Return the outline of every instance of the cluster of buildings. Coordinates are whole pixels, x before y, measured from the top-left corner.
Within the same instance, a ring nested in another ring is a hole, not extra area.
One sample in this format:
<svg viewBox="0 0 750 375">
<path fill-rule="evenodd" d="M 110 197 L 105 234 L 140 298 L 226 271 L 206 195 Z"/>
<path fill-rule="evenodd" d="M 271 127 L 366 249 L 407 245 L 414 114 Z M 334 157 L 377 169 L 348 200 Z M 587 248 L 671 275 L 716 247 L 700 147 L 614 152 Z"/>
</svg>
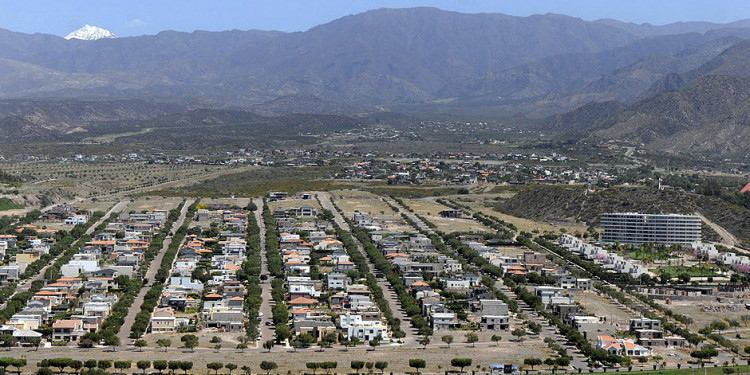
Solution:
<svg viewBox="0 0 750 375">
<path fill-rule="evenodd" d="M 596 348 L 605 350 L 610 354 L 625 356 L 633 356 L 638 357 L 651 355 L 651 348 L 656 347 L 682 347 L 685 343 L 684 338 L 677 336 L 665 336 L 662 326 L 661 321 L 657 319 L 641 318 L 638 318 L 629 320 L 629 335 L 635 337 L 620 338 L 616 338 L 611 335 L 597 335 Z"/>
<path fill-rule="evenodd" d="M 404 284 L 415 299 L 425 319 L 433 330 L 447 330 L 473 324 L 487 330 L 510 330 L 510 317 L 508 305 L 500 300 L 483 285 L 478 275 L 464 271 L 462 265 L 456 260 L 437 251 L 429 238 L 419 233 L 411 233 L 380 231 L 370 231 L 373 242 L 400 275 Z M 452 297 L 461 296 L 465 301 L 469 311 L 456 311 L 448 308 L 448 302 L 443 295 L 449 292 Z M 369 223 L 357 219 L 363 214 L 354 213 L 354 224 L 366 227 Z M 472 235 L 463 240 L 479 240 Z"/>
<path fill-rule="evenodd" d="M 711 261 L 728 266 L 739 272 L 746 273 L 750 273 L 750 257 L 731 252 L 721 252 L 711 243 L 693 242 L 691 246 L 694 256 L 700 258 L 705 258 Z"/>
<path fill-rule="evenodd" d="M 567 250 L 577 254 L 581 257 L 599 264 L 610 272 L 627 274 L 637 279 L 641 274 L 646 274 L 653 276 L 649 269 L 640 263 L 627 259 L 616 253 L 607 251 L 600 247 L 587 243 L 580 239 L 568 234 L 564 234 L 560 236 L 559 245 Z"/>
<path fill-rule="evenodd" d="M 142 269 L 144 258 L 153 234 L 160 230 L 166 220 L 167 211 L 155 210 L 148 213 L 124 213 L 86 243 L 59 269 L 61 277 L 43 287 L 32 296 L 24 308 L 15 314 L 1 327 L 0 331 L 13 335 L 18 345 L 28 345 L 31 339 L 41 337 L 40 330 L 47 329 L 51 332 L 48 338 L 53 341 L 75 342 L 88 332 L 96 332 L 110 313 L 119 296 L 112 291 L 118 287 L 115 282 L 116 277 L 122 275 L 133 277 Z M 17 253 L 14 261 L 0 269 L 0 280 L 16 280 L 28 264 L 36 260 L 55 244 L 51 238 L 25 238 L 30 247 Z M 72 207 L 60 206 L 58 210 L 53 210 L 54 215 L 48 215 L 44 220 L 61 220 Z M 3 236 L 3 248 L 16 246 L 16 236 Z"/>
<path fill-rule="evenodd" d="M 43 255 L 48 253 L 55 243 L 54 237 L 39 237 L 35 236 L 29 237 L 25 237 L 23 242 L 19 243 L 17 235 L 10 234 L 0 235 L 0 259 L 8 259 L 6 265 L 0 267 L 0 281 L 14 282 L 19 280 L 29 264 L 36 262 Z M 42 233 L 50 234 L 50 231 L 32 226 L 24 226 L 23 228 L 33 229 L 37 234 Z"/>
<path fill-rule="evenodd" d="M 391 341 L 391 333 L 385 318 L 373 299 L 367 286 L 360 283 L 354 273 L 355 267 L 341 241 L 327 231 L 329 223 L 317 219 L 317 209 L 310 206 L 302 205 L 298 208 L 286 209 L 277 209 L 273 211 L 279 235 L 279 249 L 283 262 L 286 275 L 286 303 L 291 313 L 292 332 L 294 336 L 309 334 L 317 341 L 321 340 L 324 336 L 332 334 L 336 337 L 340 334 L 349 339 L 357 338 L 362 341 L 378 340 L 385 343 Z"/>
<path fill-rule="evenodd" d="M 243 329 L 245 320 L 244 305 L 246 293 L 246 288 L 238 278 L 238 273 L 247 257 L 246 234 L 248 215 L 243 211 L 227 209 L 223 205 L 199 209 L 196 213 L 196 224 L 219 228 L 218 234 L 213 237 L 202 238 L 194 234 L 186 237 L 186 242 L 180 249 L 172 267 L 168 285 L 164 288 L 159 302 L 152 314 L 150 328 L 152 333 L 177 331 L 183 329 L 200 327 L 235 332 Z"/>
<path fill-rule="evenodd" d="M 117 294 L 109 292 L 111 288 L 116 287 L 110 277 L 92 277 L 85 281 L 81 278 L 67 278 L 63 277 L 52 283 L 46 285 L 32 297 L 23 309 L 16 313 L 0 327 L 0 333 L 7 333 L 13 336 L 17 345 L 22 346 L 31 345 L 31 338 L 42 338 L 42 333 L 38 332 L 46 327 L 50 329 L 51 335 L 47 338 L 53 341 L 77 341 L 88 332 L 96 332 L 102 323 L 112 311 L 112 307 L 118 300 Z M 63 319 L 55 319 L 60 315 L 69 315 Z"/>
<path fill-rule="evenodd" d="M 527 154 L 487 154 L 477 155 L 465 153 L 463 154 L 443 154 L 431 155 L 436 158 L 423 158 L 412 161 L 367 159 L 356 163 L 336 177 L 344 179 L 381 179 L 393 184 L 417 184 L 426 180 L 440 180 L 456 185 L 475 184 L 479 182 L 520 184 L 585 184 L 594 185 L 615 180 L 617 176 L 603 170 L 582 168 L 570 168 L 567 163 L 576 159 L 554 153 L 547 155 Z M 498 164 L 482 162 L 497 160 L 509 161 L 508 163 Z M 536 165 L 520 161 L 537 161 Z"/>
</svg>

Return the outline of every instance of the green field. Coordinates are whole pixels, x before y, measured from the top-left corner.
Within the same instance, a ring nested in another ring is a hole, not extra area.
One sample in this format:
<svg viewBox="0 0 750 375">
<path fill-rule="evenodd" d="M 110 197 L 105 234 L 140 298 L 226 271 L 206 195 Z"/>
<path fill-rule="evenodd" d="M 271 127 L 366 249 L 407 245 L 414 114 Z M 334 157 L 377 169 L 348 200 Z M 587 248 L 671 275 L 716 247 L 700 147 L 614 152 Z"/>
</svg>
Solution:
<svg viewBox="0 0 750 375">
<path fill-rule="evenodd" d="M 22 209 L 25 207 L 12 201 L 11 199 L 3 197 L 4 198 L 0 198 L 0 211 L 13 210 L 18 209 Z"/>
</svg>

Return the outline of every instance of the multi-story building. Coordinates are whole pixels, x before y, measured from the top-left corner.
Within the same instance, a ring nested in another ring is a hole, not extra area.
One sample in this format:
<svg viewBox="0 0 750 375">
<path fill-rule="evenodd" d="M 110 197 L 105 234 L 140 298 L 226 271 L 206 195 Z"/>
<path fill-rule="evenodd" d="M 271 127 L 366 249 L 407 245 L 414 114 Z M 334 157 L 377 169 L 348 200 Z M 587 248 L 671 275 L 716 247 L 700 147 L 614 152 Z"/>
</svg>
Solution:
<svg viewBox="0 0 750 375">
<path fill-rule="evenodd" d="M 702 223 L 700 218 L 696 216 L 671 214 L 667 215 L 656 215 L 633 213 L 603 213 L 601 217 L 601 227 L 603 228 L 602 241 L 608 243 L 633 243 L 637 244 L 646 243 L 675 244 L 689 244 L 701 241 L 701 231 Z"/>
</svg>

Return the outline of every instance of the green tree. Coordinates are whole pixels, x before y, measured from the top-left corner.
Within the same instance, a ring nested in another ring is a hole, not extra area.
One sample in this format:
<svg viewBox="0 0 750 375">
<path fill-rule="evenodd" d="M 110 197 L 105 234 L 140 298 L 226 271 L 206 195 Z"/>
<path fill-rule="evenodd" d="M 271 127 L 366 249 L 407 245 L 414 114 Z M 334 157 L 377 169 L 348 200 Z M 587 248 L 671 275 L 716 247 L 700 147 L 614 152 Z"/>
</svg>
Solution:
<svg viewBox="0 0 750 375">
<path fill-rule="evenodd" d="M 180 369 L 185 373 L 183 374 L 187 375 L 189 371 L 193 368 L 193 362 L 189 361 L 181 361 L 180 364 Z"/>
<path fill-rule="evenodd" d="M 429 336 L 424 336 L 417 342 L 424 347 L 422 348 L 425 349 L 426 349 L 426 345 L 427 347 L 430 343 L 430 339 Z"/>
<path fill-rule="evenodd" d="M 192 334 L 186 334 L 181 337 L 181 341 L 185 347 L 189 349 L 193 352 L 195 347 L 197 347 L 199 343 L 199 341 L 198 337 Z"/>
<path fill-rule="evenodd" d="M 410 367 L 415 368 L 416 372 L 419 373 L 419 370 L 425 368 L 426 366 L 426 361 L 423 359 L 409 359 L 408 363 Z"/>
<path fill-rule="evenodd" d="M 266 371 L 266 375 L 268 375 L 270 372 L 278 367 L 277 363 L 272 361 L 262 361 L 259 366 L 262 370 Z"/>
<path fill-rule="evenodd" d="M 4 335 L 0 335 L 0 343 L 3 347 L 8 348 L 8 350 L 15 345 L 15 337 L 14 337 L 10 334 L 2 334 Z"/>
<path fill-rule="evenodd" d="M 388 367 L 388 362 L 386 361 L 376 361 L 374 365 L 376 369 L 380 370 L 382 375 L 387 367 Z"/>
<path fill-rule="evenodd" d="M 498 345 L 499 347 L 499 343 L 502 339 L 502 336 L 500 335 L 494 335 L 494 333 L 491 337 L 491 341 L 495 342 L 497 347 Z"/>
<path fill-rule="evenodd" d="M 84 367 L 90 370 L 96 368 L 97 368 L 97 360 L 93 359 L 89 359 L 84 362 Z"/>
<path fill-rule="evenodd" d="M 147 344 L 146 340 L 142 339 L 139 339 L 135 341 L 133 345 L 140 350 L 137 351 L 142 351 L 142 348 L 147 346 Z"/>
<path fill-rule="evenodd" d="M 153 368 L 159 372 L 159 374 L 162 374 L 164 370 L 168 369 L 168 361 L 166 360 L 154 360 L 153 363 Z"/>
<path fill-rule="evenodd" d="M 531 357 L 533 358 L 525 358 L 524 360 L 524 364 L 531 367 L 532 371 L 533 371 L 535 366 L 541 365 L 544 362 L 540 359 Z"/>
<path fill-rule="evenodd" d="M 243 375 L 252 375 L 252 370 L 250 366 L 244 365 L 241 368 Z"/>
<path fill-rule="evenodd" d="M 247 349 L 249 340 L 247 336 L 241 335 L 237 337 L 238 344 L 237 345 L 237 349 L 240 349 L 242 353 L 245 349 Z"/>
<path fill-rule="evenodd" d="M 94 344 L 93 340 L 92 340 L 88 338 L 83 338 L 79 340 L 78 345 L 79 348 L 83 348 L 88 349 L 93 348 Z"/>
<path fill-rule="evenodd" d="M 236 364 L 232 363 L 227 363 L 225 366 L 225 368 L 229 371 L 229 375 L 231 375 L 233 371 L 237 369 L 238 367 Z"/>
<path fill-rule="evenodd" d="M 378 346 L 379 346 L 382 340 L 382 336 L 378 335 L 376 337 L 369 340 L 369 344 L 373 349 L 373 350 Z"/>
<path fill-rule="evenodd" d="M 48 362 L 49 366 L 53 367 L 57 367 L 59 369 L 59 373 L 63 373 L 65 368 L 68 367 L 72 364 L 72 359 L 68 358 L 53 358 L 48 360 Z M 7 365 L 5 363 L 0 357 L 0 366 L 1 366 L 5 365 L 4 367 L 10 366 L 10 362 L 8 360 Z"/>
<path fill-rule="evenodd" d="M 136 363 L 136 367 L 144 372 L 142 373 L 145 374 L 147 369 L 148 370 L 151 366 L 151 362 L 147 360 L 138 360 Z"/>
<path fill-rule="evenodd" d="M 172 343 L 170 339 L 163 338 L 165 339 L 159 339 L 156 341 L 156 345 L 161 348 L 164 348 L 165 353 L 167 350 L 172 344 Z"/>
<path fill-rule="evenodd" d="M 354 372 L 358 374 L 364 367 L 366 362 L 358 360 L 354 360 L 350 362 L 350 366 L 354 371 Z"/>
<path fill-rule="evenodd" d="M 224 364 L 220 362 L 210 362 L 206 364 L 206 367 L 211 370 L 215 371 L 215 374 L 218 375 L 218 371 L 222 369 L 224 366 Z"/>
<path fill-rule="evenodd" d="M 2 368 L 2 374 L 6 374 L 7 372 L 7 367 L 11 366 L 11 363 L 13 358 L 11 357 L 0 357 L 0 368 Z M 50 364 L 50 366 L 57 367 L 53 364 Z"/>
<path fill-rule="evenodd" d="M 17 375 L 21 375 L 21 369 L 27 365 L 27 359 L 23 358 L 12 358 L 10 366 L 16 368 Z M 72 366 L 76 371 L 76 374 L 83 366 L 83 362 L 79 361 L 73 361 Z"/>
<path fill-rule="evenodd" d="M 31 345 L 35 348 L 35 351 L 38 351 L 39 347 L 41 344 L 41 338 L 39 337 L 34 337 L 29 340 L 29 341 Z"/>
<path fill-rule="evenodd" d="M 320 363 L 320 368 L 326 371 L 326 374 L 330 374 L 330 371 L 336 368 L 337 368 L 338 363 L 335 361 L 325 361 Z"/>
<path fill-rule="evenodd" d="M 263 343 L 263 348 L 270 352 L 273 347 L 275 343 L 274 340 L 267 340 L 267 341 Z"/>
<path fill-rule="evenodd" d="M 480 341 L 479 340 L 479 338 L 477 334 L 473 332 L 472 332 L 465 334 L 466 342 L 472 344 L 472 347 L 474 347 L 476 342 Z"/>
<path fill-rule="evenodd" d="M 289 328 L 286 324 L 281 324 L 276 326 L 275 331 L 276 337 L 278 342 L 281 343 L 285 340 L 291 338 L 291 334 Z"/>
<path fill-rule="evenodd" d="M 106 372 L 108 369 L 112 367 L 112 361 L 108 360 L 99 360 L 97 364 L 97 367 L 102 370 Z"/>
<path fill-rule="evenodd" d="M 306 364 L 306 368 L 313 371 L 313 373 L 314 375 L 319 368 L 320 368 L 320 364 L 317 362 L 307 362 Z"/>
<path fill-rule="evenodd" d="M 471 366 L 472 362 L 472 358 L 453 358 L 451 361 L 451 366 L 458 367 L 460 368 L 460 372 L 463 372 L 464 367 Z"/>
<path fill-rule="evenodd" d="M 127 360 L 116 360 L 118 361 L 114 361 L 114 368 L 120 370 L 119 373 L 122 374 L 126 369 L 130 369 L 131 367 L 131 362 Z"/>
<path fill-rule="evenodd" d="M 171 361 L 168 361 L 168 368 L 170 371 L 172 375 L 174 375 L 176 371 L 181 369 L 180 367 L 181 361 L 175 360 Z"/>
<path fill-rule="evenodd" d="M 523 341 L 523 337 L 526 335 L 526 331 L 524 329 L 520 328 L 515 328 L 511 333 L 516 339 L 519 342 Z"/>
<path fill-rule="evenodd" d="M 453 342 L 454 338 L 452 335 L 445 335 L 441 337 L 441 340 L 448 345 L 449 349 L 452 342 Z"/>
<path fill-rule="evenodd" d="M 104 344 L 108 346 L 111 346 L 113 351 L 116 351 L 116 347 L 120 345 L 120 340 L 116 335 L 112 334 L 107 336 L 104 339 Z"/>
<path fill-rule="evenodd" d="M 544 360 L 544 364 L 550 368 L 548 369 L 552 369 L 552 367 L 556 364 L 556 360 L 553 358 L 547 358 Z"/>
</svg>

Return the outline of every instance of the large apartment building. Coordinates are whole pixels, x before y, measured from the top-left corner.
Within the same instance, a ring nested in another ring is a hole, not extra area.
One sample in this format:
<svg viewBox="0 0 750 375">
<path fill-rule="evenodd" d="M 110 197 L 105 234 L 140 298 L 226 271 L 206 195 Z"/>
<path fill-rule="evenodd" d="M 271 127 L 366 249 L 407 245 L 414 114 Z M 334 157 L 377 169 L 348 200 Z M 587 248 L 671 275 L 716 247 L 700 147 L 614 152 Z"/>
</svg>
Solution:
<svg viewBox="0 0 750 375">
<path fill-rule="evenodd" d="M 657 215 L 633 213 L 603 213 L 601 217 L 601 226 L 603 230 L 602 241 L 609 243 L 635 243 L 688 244 L 701 241 L 701 230 L 702 222 L 698 216 L 672 214 L 664 215 Z"/>
</svg>

